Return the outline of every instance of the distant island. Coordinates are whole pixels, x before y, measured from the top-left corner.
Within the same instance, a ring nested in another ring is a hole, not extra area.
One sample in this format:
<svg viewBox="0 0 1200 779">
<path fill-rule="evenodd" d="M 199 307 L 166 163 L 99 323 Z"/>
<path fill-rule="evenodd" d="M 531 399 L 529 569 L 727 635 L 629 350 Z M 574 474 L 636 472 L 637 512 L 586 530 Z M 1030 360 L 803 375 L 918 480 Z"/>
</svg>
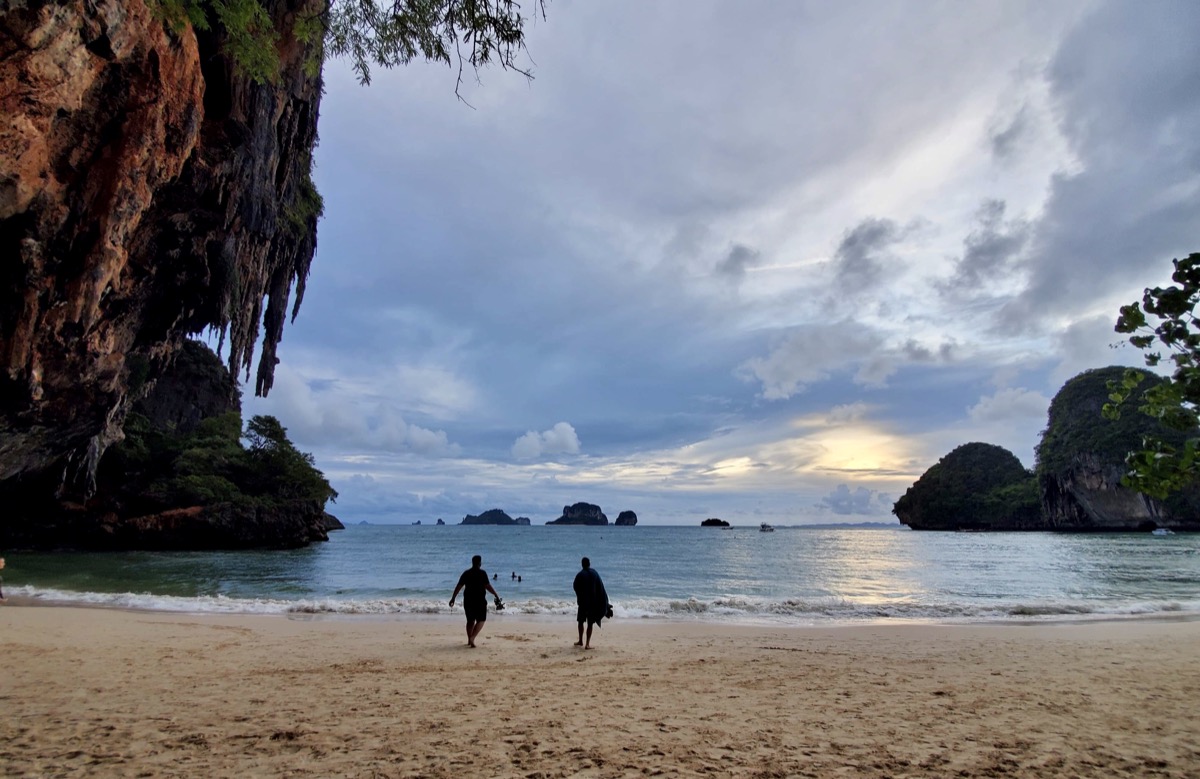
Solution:
<svg viewBox="0 0 1200 779">
<path fill-rule="evenodd" d="M 466 515 L 460 524 L 465 525 L 499 525 L 503 526 L 530 525 L 531 521 L 526 517 L 513 518 L 501 509 L 496 508 L 486 511 L 479 515 Z"/>
<path fill-rule="evenodd" d="M 597 505 L 580 502 L 569 506 L 564 506 L 562 514 L 559 518 L 547 522 L 548 525 L 576 525 L 605 526 L 609 524 L 608 518 Z"/>
<path fill-rule="evenodd" d="M 561 516 L 545 524 L 550 525 L 585 525 L 606 526 L 610 524 L 607 517 L 597 505 L 581 502 L 563 508 Z M 524 516 L 513 518 L 502 509 L 494 508 L 477 515 L 466 515 L 460 524 L 465 525 L 529 526 L 533 523 L 530 518 Z M 614 526 L 635 526 L 638 521 L 637 515 L 632 511 L 627 510 L 620 513 Z M 439 518 L 437 524 L 445 524 Z"/>
<path fill-rule="evenodd" d="M 717 518 L 709 518 L 704 520 L 700 523 L 701 527 L 730 527 L 730 523 L 724 520 Z"/>
</svg>

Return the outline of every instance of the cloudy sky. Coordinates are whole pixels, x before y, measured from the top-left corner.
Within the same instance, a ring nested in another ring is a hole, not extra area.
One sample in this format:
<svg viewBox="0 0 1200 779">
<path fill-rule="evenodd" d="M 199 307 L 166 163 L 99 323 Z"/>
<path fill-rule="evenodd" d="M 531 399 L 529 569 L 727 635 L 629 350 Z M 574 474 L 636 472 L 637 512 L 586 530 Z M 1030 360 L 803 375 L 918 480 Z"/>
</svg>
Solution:
<svg viewBox="0 0 1200 779">
<path fill-rule="evenodd" d="M 266 400 L 246 397 L 244 412 L 276 414 L 342 494 L 332 510 L 346 521 L 451 521 L 495 507 L 543 523 L 577 500 L 599 504 L 609 516 L 633 509 L 644 524 L 693 524 L 713 515 L 741 524 L 892 521 L 891 504 L 922 472 L 957 445 L 980 440 L 1008 447 L 1028 468 L 1054 392 L 1081 369 L 1141 361 L 1111 330 L 1119 306 L 1169 278 L 1171 259 L 1200 249 L 1200 4 L 1193 2 L 870 2 L 553 0 L 529 31 L 532 80 L 495 70 L 469 80 L 456 100 L 454 70 L 424 64 L 376 74 L 364 89 L 341 62 L 327 68 L 316 176 L 326 204 L 314 268 L 299 319 L 285 332 L 274 389 Z"/>
</svg>

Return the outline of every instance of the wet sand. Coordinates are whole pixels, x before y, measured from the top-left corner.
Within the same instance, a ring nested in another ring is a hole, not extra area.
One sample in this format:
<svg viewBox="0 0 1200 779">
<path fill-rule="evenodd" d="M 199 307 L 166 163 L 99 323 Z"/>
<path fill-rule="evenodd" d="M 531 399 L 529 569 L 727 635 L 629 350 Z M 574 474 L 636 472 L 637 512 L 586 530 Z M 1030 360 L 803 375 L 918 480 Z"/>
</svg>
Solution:
<svg viewBox="0 0 1200 779">
<path fill-rule="evenodd" d="M 0 775 L 7 777 L 97 776 L 485 777 L 1200 777 L 1200 621 L 1126 621 L 1063 625 L 944 626 L 892 625 L 846 628 L 777 628 L 615 620 L 598 629 L 591 652 L 576 647 L 572 621 L 492 615 L 474 650 L 466 648 L 462 620 L 443 617 L 320 619 L 168 614 L 14 604 L 0 608 L 0 638 L 5 666 L 0 691 Z"/>
</svg>

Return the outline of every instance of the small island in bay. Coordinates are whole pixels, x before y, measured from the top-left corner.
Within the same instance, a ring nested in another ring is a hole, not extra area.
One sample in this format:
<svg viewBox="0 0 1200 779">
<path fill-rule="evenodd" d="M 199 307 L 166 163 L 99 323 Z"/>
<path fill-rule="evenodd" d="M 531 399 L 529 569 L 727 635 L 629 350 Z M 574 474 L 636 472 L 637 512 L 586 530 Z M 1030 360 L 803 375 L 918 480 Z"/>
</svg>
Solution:
<svg viewBox="0 0 1200 779">
<path fill-rule="evenodd" d="M 621 512 L 620 513 L 613 524 L 616 526 L 634 526 L 637 524 L 638 520 L 636 513 L 630 510 L 626 510 Z"/>
<path fill-rule="evenodd" d="M 700 523 L 701 527 L 730 527 L 730 523 L 724 520 L 717 518 L 709 518 L 704 520 Z"/>
<path fill-rule="evenodd" d="M 460 524 L 465 525 L 500 525 L 504 526 L 513 525 L 530 524 L 528 518 L 520 518 L 514 519 L 504 511 L 497 508 L 485 511 L 479 515 L 466 515 Z"/>
<path fill-rule="evenodd" d="M 579 525 L 602 526 L 610 525 L 608 519 L 598 505 L 581 502 L 568 506 L 564 506 L 561 516 L 545 524 L 552 525 Z"/>
</svg>

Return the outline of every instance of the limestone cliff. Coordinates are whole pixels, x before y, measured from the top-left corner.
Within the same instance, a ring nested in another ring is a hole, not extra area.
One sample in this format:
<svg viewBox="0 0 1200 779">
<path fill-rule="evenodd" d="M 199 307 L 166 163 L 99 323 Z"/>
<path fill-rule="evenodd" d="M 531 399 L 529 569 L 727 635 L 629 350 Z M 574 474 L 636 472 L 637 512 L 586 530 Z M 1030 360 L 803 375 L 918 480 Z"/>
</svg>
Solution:
<svg viewBox="0 0 1200 779">
<path fill-rule="evenodd" d="M 1153 529 L 1159 526 L 1180 528 L 1185 523 L 1170 515 L 1159 502 L 1122 486 L 1120 482 L 1125 470 L 1124 463 L 1107 461 L 1092 453 L 1079 453 L 1073 457 L 1066 470 L 1043 480 L 1043 512 L 1046 529 L 1061 530 L 1126 530 Z"/>
<path fill-rule="evenodd" d="M 569 506 L 564 506 L 561 517 L 545 523 L 549 525 L 608 525 L 609 521 L 606 515 L 601 511 L 600 507 L 594 504 L 580 502 Z"/>
<path fill-rule="evenodd" d="M 518 522 L 501 509 L 495 508 L 483 512 L 481 515 L 465 515 L 460 524 L 465 525 L 514 525 Z"/>
<path fill-rule="evenodd" d="M 1118 420 L 1105 418 L 1101 411 L 1108 398 L 1107 382 L 1120 379 L 1127 369 L 1116 366 L 1086 371 L 1066 382 L 1050 403 L 1047 426 L 1037 447 L 1037 475 L 1027 473 L 1013 454 L 992 444 L 972 443 L 957 448 L 932 467 L 894 504 L 893 511 L 901 522 L 917 530 L 1038 530 L 1087 532 L 1144 531 L 1160 527 L 1179 530 L 1200 530 L 1200 488 L 1173 495 L 1167 501 L 1156 501 L 1121 485 L 1126 454 L 1140 447 L 1144 436 L 1153 435 L 1179 447 L 1187 433 L 1163 427 L 1159 422 L 1137 411 L 1139 396 L 1162 379 L 1146 374 L 1138 394 Z"/>
<path fill-rule="evenodd" d="M 324 0 L 262 0 L 280 33 L 281 70 L 275 83 L 259 84 L 239 72 L 223 49 L 223 32 L 171 28 L 142 0 L 18 0 L 0 5 L 0 258 L 0 480 L 37 479 L 53 471 L 65 496 L 90 494 L 99 457 L 120 435 L 129 405 L 143 394 L 187 336 L 215 327 L 227 345 L 230 371 L 249 373 L 261 324 L 264 344 L 255 385 L 260 395 L 269 391 L 292 286 L 296 286 L 295 315 L 315 248 L 318 202 L 309 177 L 321 89 L 320 78 L 304 71 L 310 52 L 290 33 L 298 15 L 322 11 Z"/>
<path fill-rule="evenodd" d="M 324 511 L 327 502 L 311 490 L 299 495 L 297 487 L 313 473 L 312 465 L 280 473 L 270 465 L 276 459 L 250 456 L 240 442 L 242 430 L 238 387 L 219 360 L 205 345 L 187 340 L 173 362 L 146 397 L 134 403 L 126 423 L 124 440 L 111 447 L 97 469 L 96 491 L 84 502 L 55 498 L 52 472 L 0 484 L 0 549 L 133 549 L 188 550 L 297 547 L 328 539 L 328 531 L 343 527 L 337 519 Z"/>
<path fill-rule="evenodd" d="M 1141 394 L 1162 380 L 1147 373 L 1134 400 L 1116 421 L 1104 418 L 1101 410 L 1108 398 L 1107 381 L 1119 380 L 1126 369 L 1117 365 L 1083 372 L 1067 382 L 1055 396 L 1049 410 L 1047 428 L 1037 449 L 1039 482 L 1041 488 L 1044 529 L 1086 531 L 1132 531 L 1159 528 L 1200 530 L 1200 504 L 1192 494 L 1177 494 L 1163 503 L 1124 487 L 1120 480 L 1126 469 L 1124 459 L 1127 453 L 1140 447 L 1143 436 L 1154 435 L 1178 447 L 1186 436 L 1184 432 L 1172 430 L 1136 410 Z"/>
</svg>

